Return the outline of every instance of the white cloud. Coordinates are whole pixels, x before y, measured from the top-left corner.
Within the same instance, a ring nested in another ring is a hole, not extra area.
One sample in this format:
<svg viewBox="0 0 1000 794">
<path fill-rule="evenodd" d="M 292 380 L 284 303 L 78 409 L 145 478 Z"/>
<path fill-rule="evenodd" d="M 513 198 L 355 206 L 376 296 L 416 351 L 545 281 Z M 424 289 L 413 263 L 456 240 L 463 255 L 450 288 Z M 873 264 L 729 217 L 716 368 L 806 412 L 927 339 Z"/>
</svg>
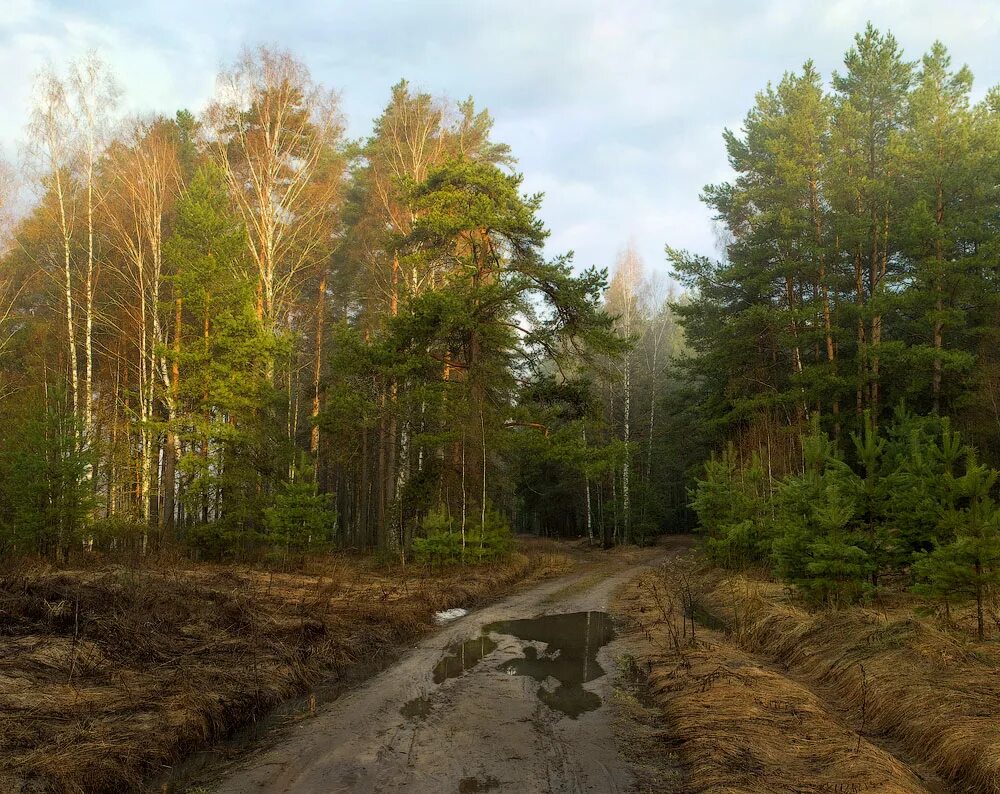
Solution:
<svg viewBox="0 0 1000 794">
<path fill-rule="evenodd" d="M 913 59 L 939 37 L 952 48 L 956 62 L 968 62 L 978 77 L 978 91 L 1000 80 L 994 53 L 1000 26 L 1000 3 L 974 0 L 945 4 L 924 0 L 835 0 L 831 2 L 710 0 L 698 3 L 651 0 L 515 0 L 499 5 L 491 0 L 414 3 L 373 0 L 361 5 L 290 0 L 266 5 L 248 0 L 154 2 L 7 0 L 0 22 L 0 70 L 9 77 L 0 86 L 0 145 L 10 156 L 27 120 L 31 75 L 49 59 L 61 61 L 96 47 L 118 72 L 134 112 L 198 109 L 210 95 L 217 66 L 231 59 L 243 43 L 269 42 L 292 49 L 309 65 L 316 77 L 342 92 L 352 136 L 365 135 L 387 98 L 389 87 L 401 77 L 436 94 L 460 98 L 471 94 L 497 118 L 497 136 L 512 145 L 529 190 L 547 192 L 542 215 L 552 230 L 551 252 L 575 249 L 578 264 L 608 264 L 631 235 L 650 267 L 662 267 L 664 243 L 713 254 L 712 214 L 697 201 L 702 186 L 728 177 L 720 130 L 737 126 L 761 87 L 812 57 L 825 75 L 838 66 L 853 37 L 868 21 L 893 31 Z"/>
</svg>

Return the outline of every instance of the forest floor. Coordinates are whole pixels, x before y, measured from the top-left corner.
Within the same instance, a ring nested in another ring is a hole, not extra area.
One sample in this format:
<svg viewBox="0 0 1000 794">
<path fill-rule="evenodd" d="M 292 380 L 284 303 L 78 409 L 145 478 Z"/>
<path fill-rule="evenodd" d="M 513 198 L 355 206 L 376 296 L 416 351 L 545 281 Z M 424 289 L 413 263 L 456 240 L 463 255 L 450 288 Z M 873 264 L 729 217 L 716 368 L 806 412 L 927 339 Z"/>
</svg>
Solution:
<svg viewBox="0 0 1000 794">
<path fill-rule="evenodd" d="M 380 566 L 367 559 L 338 555 L 293 574 L 210 565 L 98 566 L 72 571 L 25 567 L 0 573 L 0 791 L 83 791 L 149 789 L 163 791 L 638 792 L 664 794 L 699 792 L 903 792 L 1000 791 L 1000 646 L 973 641 L 964 612 L 951 625 L 916 613 L 910 596 L 884 597 L 877 607 L 809 612 L 779 583 L 712 569 L 701 561 L 690 537 L 672 537 L 649 549 L 586 550 L 578 545 L 531 541 L 505 565 L 437 570 Z M 432 614 L 455 606 L 474 609 L 437 629 Z"/>
<path fill-rule="evenodd" d="M 384 566 L 359 556 L 336 555 L 310 561 L 301 572 L 270 572 L 248 567 L 163 562 L 131 566 L 99 564 L 72 570 L 25 564 L 0 571 L 0 791 L 119 791 L 139 789 L 178 760 L 322 681 L 326 691 L 339 690 L 388 664 L 405 646 L 432 630 L 435 611 L 485 604 L 521 585 L 565 572 L 575 563 L 569 545 L 530 540 L 504 564 L 427 570 L 416 566 Z M 316 694 L 310 696 L 309 710 L 316 708 Z"/>
<path fill-rule="evenodd" d="M 966 614 L 950 627 L 933 617 L 917 615 L 914 601 L 904 593 L 885 598 L 876 607 L 809 612 L 782 586 L 764 579 L 711 570 L 693 553 L 671 557 L 660 568 L 642 573 L 622 590 L 613 607 L 627 619 L 635 708 L 647 718 L 647 758 L 671 758 L 670 774 L 659 774 L 654 766 L 640 788 L 649 792 L 895 792 L 1000 791 L 1000 648 L 996 642 L 977 643 L 970 635 Z"/>
</svg>

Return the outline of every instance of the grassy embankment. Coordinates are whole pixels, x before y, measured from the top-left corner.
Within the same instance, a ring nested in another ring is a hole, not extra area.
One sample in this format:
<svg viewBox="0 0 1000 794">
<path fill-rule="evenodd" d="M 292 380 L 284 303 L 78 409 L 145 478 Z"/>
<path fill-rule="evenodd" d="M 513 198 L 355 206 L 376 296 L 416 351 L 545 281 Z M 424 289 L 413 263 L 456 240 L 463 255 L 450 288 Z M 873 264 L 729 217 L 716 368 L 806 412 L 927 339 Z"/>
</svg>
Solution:
<svg viewBox="0 0 1000 794">
<path fill-rule="evenodd" d="M 1000 791 L 1000 648 L 996 642 L 976 643 L 968 624 L 972 617 L 962 612 L 951 625 L 918 613 L 914 599 L 903 592 L 883 598 L 878 606 L 833 611 L 806 609 L 786 587 L 761 577 L 719 572 L 692 560 L 678 560 L 633 582 L 621 596 L 621 609 L 634 618 L 636 636 L 642 649 L 636 661 L 649 683 L 649 691 L 666 716 L 670 734 L 685 765 L 691 791 L 790 791 L 897 792 L 942 790 L 942 779 L 960 791 Z"/>
<path fill-rule="evenodd" d="M 348 675 L 360 666 L 372 666 L 431 628 L 434 611 L 459 606 L 473 606 L 501 595 L 517 583 L 563 572 L 571 562 L 554 544 L 530 542 L 502 564 L 434 569 L 378 566 L 367 558 L 338 555 L 310 560 L 299 573 L 278 573 L 249 567 L 157 562 L 134 567 L 106 564 L 67 570 L 23 563 L 0 571 L 0 791 L 119 791 L 133 789 L 165 766 L 308 688 L 322 675 Z"/>
</svg>

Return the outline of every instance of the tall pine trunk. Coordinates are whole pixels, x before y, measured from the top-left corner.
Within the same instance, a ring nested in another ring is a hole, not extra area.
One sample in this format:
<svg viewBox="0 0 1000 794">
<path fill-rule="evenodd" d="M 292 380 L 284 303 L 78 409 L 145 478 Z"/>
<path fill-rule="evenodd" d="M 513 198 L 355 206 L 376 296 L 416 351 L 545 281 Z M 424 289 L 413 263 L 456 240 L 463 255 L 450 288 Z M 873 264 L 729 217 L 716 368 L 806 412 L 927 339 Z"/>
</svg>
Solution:
<svg viewBox="0 0 1000 794">
<path fill-rule="evenodd" d="M 318 422 L 321 405 L 321 385 L 326 288 L 326 277 L 325 272 L 321 278 L 319 286 L 317 300 L 314 350 L 313 375 L 312 423 L 310 435 L 310 451 L 313 458 L 314 476 L 318 483 L 319 479 L 320 432 Z"/>
<path fill-rule="evenodd" d="M 940 413 L 941 403 L 943 331 L 944 254 L 941 236 L 944 217 L 944 206 L 942 185 L 938 183 L 936 193 L 936 199 L 935 222 L 938 228 L 938 232 L 935 242 L 935 253 L 936 267 L 934 291 L 935 295 L 935 317 L 933 325 L 933 341 L 934 353 L 932 383 L 932 400 L 934 413 Z"/>
</svg>

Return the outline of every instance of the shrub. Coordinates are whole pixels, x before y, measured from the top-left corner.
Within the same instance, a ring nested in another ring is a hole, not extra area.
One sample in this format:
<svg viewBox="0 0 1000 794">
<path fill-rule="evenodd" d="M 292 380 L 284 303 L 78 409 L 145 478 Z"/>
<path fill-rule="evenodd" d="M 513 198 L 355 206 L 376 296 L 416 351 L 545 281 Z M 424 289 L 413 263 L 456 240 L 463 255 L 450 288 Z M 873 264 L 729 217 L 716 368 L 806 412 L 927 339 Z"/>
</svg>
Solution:
<svg viewBox="0 0 1000 794">
<path fill-rule="evenodd" d="M 914 588 L 918 593 L 943 601 L 946 605 L 952 600 L 973 600 L 976 605 L 978 638 L 983 639 L 985 634 L 984 601 L 988 593 L 1000 584 L 1000 508 L 991 497 L 998 473 L 977 463 L 974 455 L 969 451 L 966 474 L 950 480 L 956 495 L 956 505 L 941 513 L 942 534 L 951 539 L 940 544 L 930 553 L 925 552 L 918 557 L 914 570 L 918 582 Z"/>
<path fill-rule="evenodd" d="M 502 515 L 491 508 L 487 509 L 484 521 L 477 522 L 465 532 L 464 541 L 460 528 L 456 527 L 456 520 L 449 515 L 444 507 L 440 506 L 429 512 L 422 523 L 423 536 L 413 540 L 413 557 L 415 561 L 427 564 L 446 564 L 458 562 L 488 562 L 504 558 L 513 550 L 514 542 L 509 526 Z"/>
<path fill-rule="evenodd" d="M 706 464 L 704 477 L 695 486 L 691 505 L 698 515 L 701 529 L 706 533 L 705 551 L 713 561 L 726 567 L 738 568 L 767 559 L 770 551 L 769 493 L 760 461 L 755 457 L 747 468 L 740 468 L 733 449 L 728 449 L 721 455 L 712 457 Z"/>
<path fill-rule="evenodd" d="M 336 513 L 329 505 L 327 495 L 318 493 L 313 482 L 300 479 L 285 483 L 275 498 L 273 505 L 264 510 L 264 524 L 266 532 L 266 541 L 285 554 L 321 548 L 328 544 L 333 536 L 336 522 Z"/>
<path fill-rule="evenodd" d="M 778 487 L 775 500 L 775 539 L 773 547 L 773 564 L 779 577 L 796 585 L 809 601 L 837 606 L 857 601 L 870 590 L 868 583 L 873 567 L 865 536 L 860 527 L 865 501 L 865 482 L 841 460 L 834 446 L 817 427 L 803 441 L 804 468 L 802 474 L 786 477 Z"/>
<path fill-rule="evenodd" d="M 917 417 L 900 407 L 888 425 L 879 431 L 867 415 L 860 433 L 850 435 L 851 466 L 816 421 L 802 440 L 803 471 L 784 477 L 771 492 L 756 459 L 742 468 L 731 450 L 706 462 L 705 473 L 692 494 L 692 506 L 698 514 L 708 556 L 719 565 L 736 568 L 761 559 L 770 562 L 779 578 L 794 585 L 807 600 L 836 607 L 855 602 L 875 593 L 886 575 L 909 576 L 914 591 L 947 603 L 962 599 L 975 601 L 979 635 L 984 633 L 983 603 L 1000 584 L 1000 509 L 993 499 L 998 473 L 977 463 L 973 449 L 961 442 L 945 417 Z"/>
<path fill-rule="evenodd" d="M 188 546 L 195 552 L 195 559 L 222 560 L 228 559 L 238 556 L 239 552 L 246 551 L 251 545 L 247 532 L 241 527 L 225 520 L 192 525 L 187 531 Z"/>
<path fill-rule="evenodd" d="M 94 548 L 104 551 L 114 551 L 137 550 L 142 548 L 143 538 L 148 536 L 150 532 L 150 525 L 133 518 L 120 515 L 114 515 L 92 521 L 88 533 L 93 540 Z"/>
</svg>

